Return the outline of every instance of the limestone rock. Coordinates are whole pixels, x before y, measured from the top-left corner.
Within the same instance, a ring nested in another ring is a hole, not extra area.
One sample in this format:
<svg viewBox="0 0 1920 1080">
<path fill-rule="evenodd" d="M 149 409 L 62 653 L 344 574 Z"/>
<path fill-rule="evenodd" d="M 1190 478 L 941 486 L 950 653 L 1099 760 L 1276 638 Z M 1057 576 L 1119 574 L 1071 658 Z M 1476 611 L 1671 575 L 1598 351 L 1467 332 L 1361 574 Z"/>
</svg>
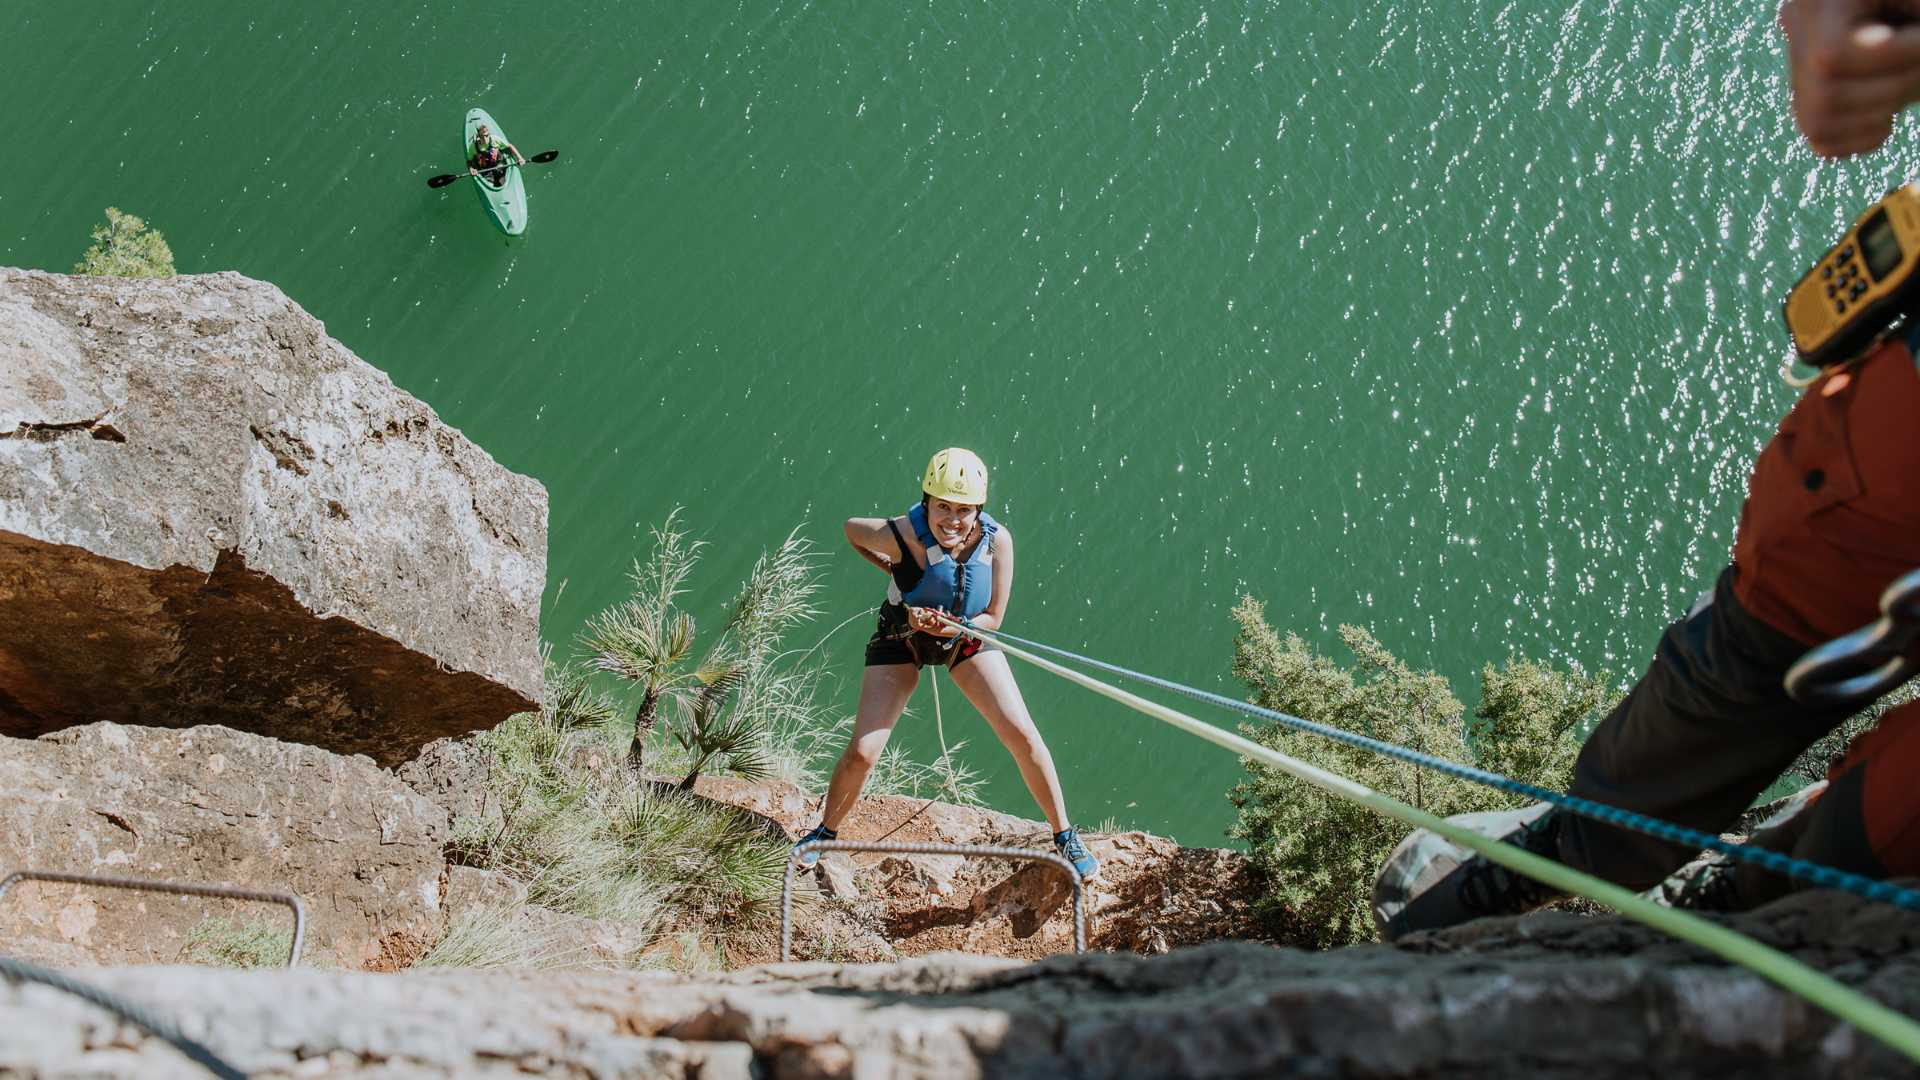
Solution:
<svg viewBox="0 0 1920 1080">
<path fill-rule="evenodd" d="M 418 755 L 395 770 L 396 775 L 421 794 L 441 807 L 455 820 L 466 817 L 497 823 L 501 813 L 498 803 L 489 798 L 490 754 L 473 738 L 445 738 L 427 744 Z"/>
<path fill-rule="evenodd" d="M 539 483 L 510 472 L 337 342 L 277 288 L 232 273 L 137 281 L 0 269 L 0 734 L 28 737 L 98 720 L 173 727 L 215 723 L 397 764 L 433 738 L 489 727 L 539 699 L 538 611 L 545 576 L 547 503 Z"/>
<path fill-rule="evenodd" d="M 812 937 L 796 925 L 795 957 L 820 955 L 805 950 L 816 940 L 832 943 L 875 932 L 904 956 L 952 950 L 1034 959 L 1073 949 L 1071 884 L 1049 865 L 953 855 L 836 852 L 857 867 L 863 887 L 857 900 L 831 901 L 797 920 L 823 924 Z M 1081 833 L 1103 868 L 1084 893 L 1088 949 L 1150 953 L 1220 939 L 1268 940 L 1272 930 L 1256 917 L 1252 904 L 1264 891 L 1243 854 L 1226 850 L 1184 847 L 1169 839 L 1136 831 L 1111 834 Z M 1048 824 L 990 810 L 895 796 L 867 796 L 859 800 L 838 831 L 841 839 L 1004 846 L 1053 852 Z M 819 819 L 816 800 L 789 784 L 702 775 L 695 792 L 763 815 L 796 837 Z"/>
<path fill-rule="evenodd" d="M 513 924 L 523 938 L 541 944 L 547 963 L 557 967 L 588 967 L 616 968 L 631 964 L 652 941 L 658 928 L 651 924 L 642 925 L 613 919 L 598 919 L 570 914 L 530 904 L 514 911 Z"/>
<path fill-rule="evenodd" d="M 446 885 L 440 906 L 449 920 L 470 909 L 513 909 L 527 904 L 528 885 L 504 873 L 465 866 L 449 866 L 445 877 Z"/>
<path fill-rule="evenodd" d="M 819 878 L 827 895 L 844 900 L 859 899 L 860 892 L 855 881 L 855 865 L 849 857 L 835 853 L 823 855 L 818 864 Z"/>
<path fill-rule="evenodd" d="M 324 1059 L 326 1076 L 407 1077 L 550 1075 L 840 1077 L 1287 1077 L 1676 1078 L 1850 1078 L 1912 1075 L 1910 1061 L 1761 978 L 1641 926 L 1615 919 L 1551 914 L 1421 937 L 1414 948 L 1372 946 L 1317 953 L 1225 942 L 1154 957 L 1096 953 L 1029 964 L 951 953 L 882 965 L 786 964 L 698 978 L 634 972 L 357 974 L 140 968 L 84 972 L 91 982 L 162 1009 L 244 1071 L 291 1076 Z M 1806 894 L 1729 922 L 1911 1016 L 1920 1009 L 1920 915 L 1833 894 Z M 194 1075 L 172 1050 L 74 999 L 39 986 L 0 985 L 0 1076 Z"/>
<path fill-rule="evenodd" d="M 215 727 L 178 730 L 98 724 L 69 729 L 34 740 L 0 739 L 0 874 L 27 869 L 288 889 L 303 897 L 308 917 L 307 961 L 359 967 L 386 952 L 412 956 L 438 936 L 442 922 L 439 899 L 447 825 L 445 812 L 369 761 Z M 0 951 L 62 963 L 167 963 L 175 960 L 188 933 L 210 917 L 291 928 L 291 913 L 271 904 L 29 882 L 16 885 L 0 902 Z"/>
</svg>

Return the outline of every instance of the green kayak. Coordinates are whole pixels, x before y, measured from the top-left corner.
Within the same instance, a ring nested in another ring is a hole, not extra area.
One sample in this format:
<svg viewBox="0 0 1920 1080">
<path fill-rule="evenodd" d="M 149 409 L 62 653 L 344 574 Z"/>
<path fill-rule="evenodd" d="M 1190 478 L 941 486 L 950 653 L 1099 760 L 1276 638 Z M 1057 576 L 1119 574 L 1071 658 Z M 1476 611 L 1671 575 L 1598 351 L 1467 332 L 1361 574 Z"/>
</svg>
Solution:
<svg viewBox="0 0 1920 1080">
<path fill-rule="evenodd" d="M 505 169 L 503 182 L 497 187 L 483 176 L 472 178 L 480 199 L 494 223 L 505 235 L 518 236 L 524 232 L 528 222 L 528 210 L 521 171 L 518 167 L 510 166 Z M 463 137 L 463 161 L 470 161 L 475 133 L 480 124 L 485 124 L 494 138 L 503 143 L 511 141 L 498 123 L 483 109 L 475 107 L 466 114 Z"/>
</svg>

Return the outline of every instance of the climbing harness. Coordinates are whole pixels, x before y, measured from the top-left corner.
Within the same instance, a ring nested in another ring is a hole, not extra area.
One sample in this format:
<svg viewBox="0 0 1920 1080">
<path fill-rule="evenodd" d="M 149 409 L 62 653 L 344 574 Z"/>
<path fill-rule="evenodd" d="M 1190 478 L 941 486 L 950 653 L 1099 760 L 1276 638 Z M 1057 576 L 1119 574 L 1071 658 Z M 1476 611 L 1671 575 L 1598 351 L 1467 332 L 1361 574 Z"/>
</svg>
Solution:
<svg viewBox="0 0 1920 1080">
<path fill-rule="evenodd" d="M 1013 656 L 1184 731 L 1400 821 L 1433 832 L 1500 865 L 1571 894 L 1583 896 L 1743 966 L 1920 1062 L 1920 1024 L 1797 960 L 1751 938 L 1682 910 L 1660 906 L 1612 883 L 1445 820 L 1348 779 L 1073 670 L 1012 643 L 1019 642 L 1207 701 L 1214 701 L 1294 727 L 1386 752 L 1391 748 L 1393 756 L 1484 783 L 1494 778 L 1514 786 L 1494 785 L 1519 794 L 1545 790 L 1502 777 L 1343 732 L 1191 688 L 1005 634 L 962 624 L 963 632 L 994 642 Z M 1627 812 L 1576 799 L 1591 810 Z M 1846 879 L 1865 880 L 1822 867 L 1822 871 Z M 1704 835 L 1669 825 L 1679 835 Z M 1639 815 L 1629 815 L 1645 823 L 1660 824 Z M 1887 889 L 1911 896 L 1909 889 Z"/>
<path fill-rule="evenodd" d="M 865 841 L 823 840 L 799 845 L 796 854 L 812 851 L 852 851 L 882 853 L 953 855 L 969 857 L 987 857 L 1048 863 L 1063 871 L 1071 884 L 1074 916 L 1074 948 L 1076 953 L 1085 952 L 1085 928 L 1083 904 L 1083 882 L 1071 863 L 1058 854 L 1034 850 L 994 846 L 935 843 L 886 843 Z M 791 956 L 791 896 L 796 859 L 789 859 L 784 877 L 781 907 L 781 962 L 787 962 Z"/>
<path fill-rule="evenodd" d="M 1786 689 L 1793 699 L 1807 705 L 1862 705 L 1905 682 L 1920 670 L 1920 602 L 1920 570 L 1916 570 L 1893 582 L 1880 597 L 1881 619 L 1809 651 L 1788 670 Z"/>
<path fill-rule="evenodd" d="M 1699 849 L 1712 851 L 1826 888 L 1837 889 L 1920 912 L 1920 892 L 1750 845 L 1732 843 L 1713 835 L 1612 806 L 1577 797 L 1383 741 L 1317 723 L 1005 633 L 1001 631 L 983 631 L 969 625 L 967 632 L 990 639 L 1003 646 L 1012 641 L 1101 670 L 1302 731 L 1314 734 L 1512 794 L 1546 802 L 1593 819 Z"/>
<path fill-rule="evenodd" d="M 10 873 L 0 880 L 0 901 L 14 884 L 25 881 L 86 885 L 134 891 L 144 891 L 275 903 L 288 907 L 293 914 L 293 933 L 285 968 L 296 967 L 303 948 L 305 924 L 304 906 L 299 896 L 289 891 L 256 889 L 236 886 L 47 871 L 23 870 Z"/>
<path fill-rule="evenodd" d="M 246 1080 L 246 1074 L 225 1061 L 201 1043 L 183 1034 L 176 1025 L 138 1005 L 86 983 L 75 980 L 62 973 L 49 970 L 0 954 L 0 977 L 12 982 L 36 982 L 82 999 L 111 1013 L 173 1046 L 190 1059 L 223 1080 Z"/>
</svg>

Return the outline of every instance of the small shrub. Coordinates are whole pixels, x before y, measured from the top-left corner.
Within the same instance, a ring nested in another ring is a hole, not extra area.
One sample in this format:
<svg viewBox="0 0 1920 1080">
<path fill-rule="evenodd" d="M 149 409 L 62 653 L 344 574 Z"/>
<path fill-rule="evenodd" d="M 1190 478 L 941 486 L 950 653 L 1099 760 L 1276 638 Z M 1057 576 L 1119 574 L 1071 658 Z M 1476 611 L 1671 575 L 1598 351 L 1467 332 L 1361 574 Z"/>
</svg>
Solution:
<svg viewBox="0 0 1920 1080">
<path fill-rule="evenodd" d="M 466 816 L 455 821 L 454 845 L 461 862 L 507 873 L 527 883 L 529 903 L 587 917 L 619 919 L 652 935 L 693 923 L 719 938 L 735 932 L 757 932 L 776 908 L 789 842 L 748 813 L 635 776 L 622 766 L 623 717 L 604 724 L 607 713 L 571 692 L 568 678 L 549 678 L 546 707 L 539 713 L 520 714 L 479 737 L 490 754 L 489 796 L 500 807 L 497 820 Z M 447 949 L 476 947 L 476 942 L 462 940 Z M 486 927 L 473 927 L 468 936 L 477 938 Z"/>
<path fill-rule="evenodd" d="M 180 963 L 242 968 L 276 968 L 285 966 L 292 944 L 292 928 L 254 921 L 236 922 L 224 919 L 209 919 L 196 926 L 189 933 L 177 958 Z"/>
<path fill-rule="evenodd" d="M 472 908 L 455 916 L 440 939 L 414 966 L 473 969 L 490 968 L 542 969 L 575 966 L 597 966 L 584 961 L 587 954 L 583 948 L 570 948 L 554 940 L 548 935 L 530 930 L 516 919 L 518 908 Z"/>
<path fill-rule="evenodd" d="M 172 252 L 160 232 L 149 229 L 143 219 L 109 206 L 105 211 L 106 221 L 91 232 L 93 242 L 73 269 L 77 274 L 131 278 L 159 278 L 175 276 Z"/>
</svg>

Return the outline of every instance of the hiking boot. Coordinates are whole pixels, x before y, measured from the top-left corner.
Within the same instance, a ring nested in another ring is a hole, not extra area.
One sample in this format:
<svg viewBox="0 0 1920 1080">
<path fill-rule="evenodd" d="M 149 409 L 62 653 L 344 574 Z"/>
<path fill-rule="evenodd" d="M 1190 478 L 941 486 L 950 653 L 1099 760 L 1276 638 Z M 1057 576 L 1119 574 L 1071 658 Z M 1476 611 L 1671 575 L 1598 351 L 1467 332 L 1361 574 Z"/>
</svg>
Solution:
<svg viewBox="0 0 1920 1080">
<path fill-rule="evenodd" d="M 1740 904 L 1734 872 L 1738 865 L 1730 858 L 1722 856 L 1683 869 L 1657 886 L 1657 902 L 1673 908 L 1722 913 L 1743 909 L 1745 905 Z"/>
<path fill-rule="evenodd" d="M 793 862 L 801 869 L 811 869 L 818 864 L 821 852 L 817 850 L 800 851 L 803 846 L 816 841 L 829 841 L 837 839 L 837 831 L 828 828 L 823 824 L 815 827 L 796 842 L 793 851 Z"/>
<path fill-rule="evenodd" d="M 1521 915 L 1566 896 L 1565 892 L 1541 883 L 1475 854 L 1414 898 L 1385 924 L 1383 935 L 1388 942 L 1417 931 L 1446 928 L 1484 917 Z M 1501 839 L 1532 853 L 1558 861 L 1559 814 L 1551 810 Z"/>
<path fill-rule="evenodd" d="M 1071 863 L 1082 882 L 1091 881 L 1098 876 L 1100 864 L 1077 834 L 1076 830 L 1070 828 L 1055 835 L 1054 840 L 1058 854 Z"/>
</svg>

